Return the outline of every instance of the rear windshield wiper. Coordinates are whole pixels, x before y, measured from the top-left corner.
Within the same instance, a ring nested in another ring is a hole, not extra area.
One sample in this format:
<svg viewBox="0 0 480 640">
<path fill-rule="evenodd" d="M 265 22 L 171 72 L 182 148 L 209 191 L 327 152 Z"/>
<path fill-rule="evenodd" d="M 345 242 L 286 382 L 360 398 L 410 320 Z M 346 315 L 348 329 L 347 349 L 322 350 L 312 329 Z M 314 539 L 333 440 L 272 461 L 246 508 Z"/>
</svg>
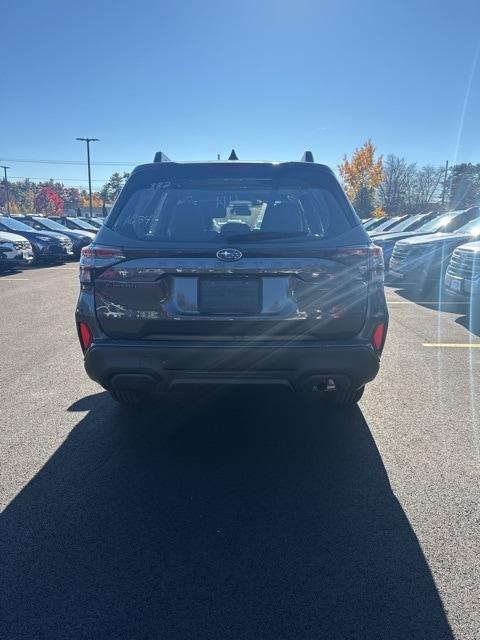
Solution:
<svg viewBox="0 0 480 640">
<path fill-rule="evenodd" d="M 253 231 L 249 233 L 230 235 L 226 236 L 229 241 L 238 242 L 250 242 L 263 241 L 305 237 L 314 238 L 318 238 L 321 236 L 312 235 L 304 231 L 299 232 L 263 231 Z"/>
</svg>

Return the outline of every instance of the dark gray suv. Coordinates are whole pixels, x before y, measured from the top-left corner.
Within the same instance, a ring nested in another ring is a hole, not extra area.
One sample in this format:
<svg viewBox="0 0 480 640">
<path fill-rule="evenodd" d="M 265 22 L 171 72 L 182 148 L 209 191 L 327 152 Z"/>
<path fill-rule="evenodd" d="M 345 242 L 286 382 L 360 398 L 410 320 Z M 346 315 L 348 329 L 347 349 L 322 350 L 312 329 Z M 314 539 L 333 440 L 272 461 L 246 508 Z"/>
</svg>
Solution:
<svg viewBox="0 0 480 640">
<path fill-rule="evenodd" d="M 305 162 L 247 162 L 181 163 L 166 161 L 162 153 L 156 154 L 159 161 L 136 167 L 93 243 L 82 250 L 80 271 L 81 290 L 76 311 L 76 321 L 87 373 L 123 404 L 139 403 L 152 393 L 212 385 L 277 385 L 288 389 L 320 393 L 343 405 L 359 401 L 365 385 L 377 375 L 389 319 L 383 288 L 383 261 L 381 249 L 373 245 L 330 168 L 314 163 L 309 151 Z"/>
</svg>

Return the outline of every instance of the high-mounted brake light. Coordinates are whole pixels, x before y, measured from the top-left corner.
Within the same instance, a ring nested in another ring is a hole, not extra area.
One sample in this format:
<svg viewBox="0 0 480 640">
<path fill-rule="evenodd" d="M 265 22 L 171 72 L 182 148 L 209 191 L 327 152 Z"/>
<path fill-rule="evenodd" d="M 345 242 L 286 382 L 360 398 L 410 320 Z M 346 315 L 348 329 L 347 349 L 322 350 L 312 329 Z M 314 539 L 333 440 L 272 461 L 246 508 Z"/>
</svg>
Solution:
<svg viewBox="0 0 480 640">
<path fill-rule="evenodd" d="M 385 334 L 385 326 L 382 322 L 375 327 L 372 337 L 372 344 L 377 352 L 381 352 L 383 346 Z"/>
<path fill-rule="evenodd" d="M 80 322 L 78 324 L 78 332 L 81 345 L 82 349 L 84 352 L 90 347 L 92 340 L 92 334 L 90 329 L 86 323 Z"/>
</svg>

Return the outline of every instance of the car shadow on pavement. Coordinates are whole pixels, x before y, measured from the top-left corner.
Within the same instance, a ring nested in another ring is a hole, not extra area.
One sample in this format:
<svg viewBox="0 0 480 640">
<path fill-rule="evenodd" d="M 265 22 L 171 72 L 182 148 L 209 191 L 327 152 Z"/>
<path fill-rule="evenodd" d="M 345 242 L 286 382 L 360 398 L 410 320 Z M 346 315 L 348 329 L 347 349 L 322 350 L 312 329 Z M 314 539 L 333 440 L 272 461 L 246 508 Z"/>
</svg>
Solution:
<svg viewBox="0 0 480 640">
<path fill-rule="evenodd" d="M 21 271 L 17 269 L 4 269 L 0 268 L 0 278 L 8 276 L 13 276 L 17 275 L 22 272 Z"/>
<path fill-rule="evenodd" d="M 406 300 L 413 302 L 421 306 L 437 311 L 445 311 L 459 314 L 464 313 L 467 307 L 467 303 L 458 300 L 454 300 L 447 295 L 440 293 L 438 288 L 427 293 L 423 293 L 421 294 L 411 287 L 401 287 L 397 286 L 392 288 L 394 288 L 395 292 Z"/>
<path fill-rule="evenodd" d="M 468 311 L 470 302 L 453 299 L 447 295 L 440 295 L 437 289 L 436 293 L 420 296 L 410 288 L 403 288 L 397 287 L 395 292 L 407 300 L 429 309 L 440 312 L 446 312 L 460 316 L 454 321 L 459 325 L 465 328 L 473 335 L 480 336 L 480 327 L 474 326 L 471 320 Z"/>
<path fill-rule="evenodd" d="M 84 414 L 61 447 L 4 511 L 2 522 L 2 596 L 4 611 L 0 619 L 0 638 L 124 638 L 129 640 L 157 638 L 311 639 L 326 638 L 418 638 L 439 640 L 452 637 L 432 576 L 415 535 L 392 490 L 374 440 L 359 408 L 327 409 L 311 399 L 277 394 L 215 394 L 171 397 L 149 411 L 125 413 L 103 393 L 82 399 L 69 409 Z"/>
<path fill-rule="evenodd" d="M 480 337 L 480 322 L 476 318 L 475 323 L 469 315 L 465 315 L 456 319 L 456 323 L 461 326 L 467 329 L 471 334 L 475 336 Z"/>
</svg>

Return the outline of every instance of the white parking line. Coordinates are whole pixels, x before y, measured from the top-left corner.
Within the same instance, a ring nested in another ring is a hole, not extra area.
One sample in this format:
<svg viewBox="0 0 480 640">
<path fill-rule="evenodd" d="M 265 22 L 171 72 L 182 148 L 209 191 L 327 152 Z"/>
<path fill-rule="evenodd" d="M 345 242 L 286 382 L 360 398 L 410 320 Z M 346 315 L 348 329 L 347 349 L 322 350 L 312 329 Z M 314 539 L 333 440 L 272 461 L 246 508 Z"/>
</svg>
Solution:
<svg viewBox="0 0 480 640">
<path fill-rule="evenodd" d="M 26 281 L 30 280 L 28 279 L 30 278 L 10 278 L 6 277 L 8 278 L 0 278 L 0 283 L 5 282 Z"/>
<path fill-rule="evenodd" d="M 433 305 L 442 305 L 440 306 L 449 305 L 467 305 L 471 304 L 467 301 L 409 301 L 388 301 L 387 299 L 387 304 L 414 304 L 421 305 L 419 304 L 428 305 L 426 304 Z"/>
<path fill-rule="evenodd" d="M 480 343 L 423 343 L 422 346 L 425 347 L 448 348 L 480 348 Z"/>
</svg>

